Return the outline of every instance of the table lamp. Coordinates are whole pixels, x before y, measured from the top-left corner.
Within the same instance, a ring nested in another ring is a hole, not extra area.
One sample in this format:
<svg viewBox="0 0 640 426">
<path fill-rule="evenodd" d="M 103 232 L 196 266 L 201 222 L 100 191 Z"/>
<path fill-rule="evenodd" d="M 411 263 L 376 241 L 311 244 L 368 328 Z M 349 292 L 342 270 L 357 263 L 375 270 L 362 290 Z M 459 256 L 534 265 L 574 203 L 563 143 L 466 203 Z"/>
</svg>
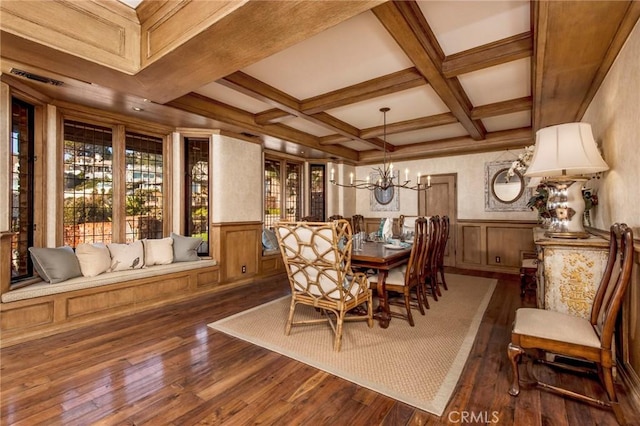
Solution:
<svg viewBox="0 0 640 426">
<path fill-rule="evenodd" d="M 588 238 L 589 234 L 584 230 L 583 219 L 585 205 L 582 193 L 583 184 L 590 179 L 586 175 L 601 172 L 609 169 L 600 154 L 592 134 L 591 125 L 587 123 L 577 122 L 556 125 L 540 129 L 536 133 L 536 141 L 532 161 L 524 175 L 530 177 L 541 177 L 543 182 L 547 185 L 549 193 L 547 207 L 551 215 L 551 223 L 545 235 L 550 237 L 561 238 Z"/>
</svg>

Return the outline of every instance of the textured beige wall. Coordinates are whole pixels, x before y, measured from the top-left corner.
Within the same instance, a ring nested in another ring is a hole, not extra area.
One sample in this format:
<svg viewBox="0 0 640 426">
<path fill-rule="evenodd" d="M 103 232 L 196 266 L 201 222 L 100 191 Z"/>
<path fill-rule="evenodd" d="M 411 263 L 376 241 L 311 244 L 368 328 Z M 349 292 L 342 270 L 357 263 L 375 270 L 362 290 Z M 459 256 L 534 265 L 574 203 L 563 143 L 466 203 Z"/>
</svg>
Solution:
<svg viewBox="0 0 640 426">
<path fill-rule="evenodd" d="M 640 143 L 640 22 L 635 27 L 591 103 L 581 121 L 591 123 L 595 138 L 603 149 L 603 156 L 610 168 L 599 181 L 592 182 L 592 186 L 598 189 L 599 204 L 594 210 L 594 227 L 607 230 L 611 224 L 617 222 L 624 222 L 633 227 L 636 234 L 640 234 Z"/>
<path fill-rule="evenodd" d="M 212 160 L 212 177 L 211 188 L 213 192 L 213 206 L 212 223 L 228 222 L 263 221 L 261 192 L 263 175 L 262 149 L 260 145 L 220 135 L 213 135 Z"/>
<path fill-rule="evenodd" d="M 422 175 L 450 174 L 457 173 L 457 206 L 458 210 L 457 215 L 459 219 L 516 220 L 536 220 L 537 214 L 528 210 L 521 212 L 485 212 L 485 163 L 497 161 L 515 160 L 521 150 L 495 152 L 435 158 L 431 159 L 399 162 L 394 162 L 394 170 L 400 170 L 401 180 L 404 180 L 404 169 L 409 168 L 409 177 L 414 183 L 418 172 Z M 370 191 L 357 190 L 356 211 L 366 217 L 395 217 L 401 214 L 408 215 L 416 215 L 418 207 L 417 203 L 418 197 L 415 191 L 404 189 L 400 189 L 400 212 L 386 212 L 370 211 Z M 359 166 L 357 170 L 357 179 L 365 179 L 372 170 L 372 166 Z"/>
</svg>

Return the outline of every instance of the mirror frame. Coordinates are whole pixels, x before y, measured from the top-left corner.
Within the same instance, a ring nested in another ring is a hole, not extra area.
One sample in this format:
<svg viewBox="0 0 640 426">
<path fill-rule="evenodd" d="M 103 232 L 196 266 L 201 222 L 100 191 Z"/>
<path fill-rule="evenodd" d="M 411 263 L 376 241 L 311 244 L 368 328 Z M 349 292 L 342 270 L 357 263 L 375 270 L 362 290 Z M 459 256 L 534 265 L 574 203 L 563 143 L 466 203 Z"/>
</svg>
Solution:
<svg viewBox="0 0 640 426">
<path fill-rule="evenodd" d="M 517 173 L 523 184 L 521 190 L 518 195 L 513 201 L 507 202 L 502 201 L 497 197 L 493 188 L 493 183 L 497 175 L 511 167 L 513 161 L 496 161 L 485 163 L 485 211 L 490 212 L 529 211 L 527 203 L 532 193 L 532 188 L 527 187 L 529 178 L 524 177 L 521 173 Z"/>
<path fill-rule="evenodd" d="M 520 188 L 518 193 L 513 199 L 508 201 L 504 200 L 497 195 L 495 191 L 495 185 L 498 178 L 503 172 L 508 172 L 509 168 L 502 168 L 494 173 L 493 177 L 490 184 L 490 189 L 494 197 L 499 201 L 506 204 L 511 204 L 515 202 L 523 195 L 525 188 L 525 179 L 523 175 L 519 171 L 515 170 L 514 177 L 518 178 L 520 182 Z"/>
</svg>

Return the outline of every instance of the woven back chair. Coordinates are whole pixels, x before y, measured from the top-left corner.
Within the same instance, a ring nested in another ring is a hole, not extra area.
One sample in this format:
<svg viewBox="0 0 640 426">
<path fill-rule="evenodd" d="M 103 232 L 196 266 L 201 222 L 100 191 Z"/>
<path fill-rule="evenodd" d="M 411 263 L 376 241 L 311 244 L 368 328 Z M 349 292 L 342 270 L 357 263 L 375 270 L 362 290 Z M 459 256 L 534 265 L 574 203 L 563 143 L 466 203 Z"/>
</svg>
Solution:
<svg viewBox="0 0 640 426">
<path fill-rule="evenodd" d="M 341 345 L 343 322 L 348 321 L 368 321 L 369 328 L 373 326 L 372 295 L 366 276 L 362 273 L 352 273 L 351 268 L 351 226 L 346 219 L 329 222 L 282 222 L 277 224 L 275 229 L 292 292 L 289 314 L 285 331 L 286 336 L 290 334 L 292 326 L 323 323 L 328 323 L 335 334 L 334 341 L 334 350 L 339 352 Z M 298 304 L 313 306 L 321 311 L 322 318 L 294 320 L 295 309 Z M 367 315 L 346 316 L 347 311 L 365 303 Z"/>
</svg>

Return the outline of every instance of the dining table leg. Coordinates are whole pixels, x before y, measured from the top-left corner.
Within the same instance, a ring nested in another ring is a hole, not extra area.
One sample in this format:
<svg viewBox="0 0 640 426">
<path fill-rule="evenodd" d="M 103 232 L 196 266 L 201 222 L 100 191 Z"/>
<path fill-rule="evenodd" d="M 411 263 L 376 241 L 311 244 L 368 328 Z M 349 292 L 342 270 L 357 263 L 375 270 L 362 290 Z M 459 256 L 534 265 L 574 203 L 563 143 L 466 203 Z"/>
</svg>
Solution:
<svg viewBox="0 0 640 426">
<path fill-rule="evenodd" d="M 388 328 L 391 316 L 390 314 L 385 283 L 388 271 L 384 270 L 378 270 L 377 292 L 379 301 L 378 311 L 379 309 L 379 323 L 381 328 Z"/>
</svg>

